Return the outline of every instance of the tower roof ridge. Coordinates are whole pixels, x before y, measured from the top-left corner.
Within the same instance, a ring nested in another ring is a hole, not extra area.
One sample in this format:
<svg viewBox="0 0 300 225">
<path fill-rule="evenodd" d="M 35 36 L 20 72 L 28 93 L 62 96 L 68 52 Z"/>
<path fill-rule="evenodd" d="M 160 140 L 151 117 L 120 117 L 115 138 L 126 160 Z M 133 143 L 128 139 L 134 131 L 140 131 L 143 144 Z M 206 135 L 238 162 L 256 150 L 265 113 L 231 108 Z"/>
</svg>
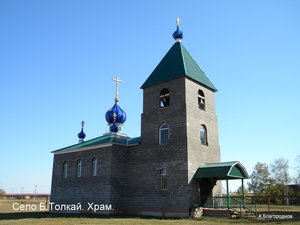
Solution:
<svg viewBox="0 0 300 225">
<path fill-rule="evenodd" d="M 186 66 L 185 59 L 183 52 L 183 48 L 182 50 L 183 45 L 181 43 L 180 48 L 182 49 L 180 49 L 182 54 L 181 54 L 183 62 L 183 63 L 185 74 L 187 74 L 187 70 Z"/>
</svg>

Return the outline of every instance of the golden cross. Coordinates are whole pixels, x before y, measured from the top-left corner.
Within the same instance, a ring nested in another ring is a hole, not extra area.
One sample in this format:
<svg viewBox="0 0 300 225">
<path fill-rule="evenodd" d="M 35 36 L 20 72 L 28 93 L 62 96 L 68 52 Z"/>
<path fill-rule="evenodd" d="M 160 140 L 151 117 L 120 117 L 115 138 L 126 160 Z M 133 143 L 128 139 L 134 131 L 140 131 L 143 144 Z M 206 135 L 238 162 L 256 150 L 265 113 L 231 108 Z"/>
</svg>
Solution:
<svg viewBox="0 0 300 225">
<path fill-rule="evenodd" d="M 115 90 L 116 96 L 115 101 L 117 104 L 118 100 L 119 93 L 118 90 L 118 83 L 123 83 L 122 79 L 121 81 L 119 77 L 116 77 L 111 79 L 116 82 L 116 92 Z"/>
</svg>

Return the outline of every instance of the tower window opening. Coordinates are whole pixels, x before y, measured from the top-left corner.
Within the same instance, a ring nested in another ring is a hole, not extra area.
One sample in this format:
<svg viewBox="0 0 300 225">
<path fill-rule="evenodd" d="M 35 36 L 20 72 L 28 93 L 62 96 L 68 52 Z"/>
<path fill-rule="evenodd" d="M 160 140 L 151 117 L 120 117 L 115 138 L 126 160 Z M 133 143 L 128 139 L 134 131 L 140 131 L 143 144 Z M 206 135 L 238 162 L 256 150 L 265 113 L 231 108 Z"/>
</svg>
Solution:
<svg viewBox="0 0 300 225">
<path fill-rule="evenodd" d="M 62 176 L 63 178 L 67 178 L 67 173 L 68 165 L 66 161 L 63 163 L 63 169 Z"/>
<path fill-rule="evenodd" d="M 80 160 L 78 160 L 77 163 L 76 175 L 77 177 L 81 177 L 82 175 L 82 161 Z"/>
<path fill-rule="evenodd" d="M 97 176 L 97 160 L 98 159 L 94 158 L 92 160 L 92 176 Z"/>
<path fill-rule="evenodd" d="M 170 104 L 170 94 L 168 89 L 166 88 L 164 89 L 160 92 L 160 108 L 168 107 Z"/>
<path fill-rule="evenodd" d="M 205 126 L 206 125 L 201 125 L 200 130 L 200 140 L 202 145 L 208 146 L 207 135 L 207 130 Z"/>
<path fill-rule="evenodd" d="M 204 92 L 202 90 L 198 90 L 198 105 L 201 110 L 205 110 L 205 99 Z"/>
<path fill-rule="evenodd" d="M 159 132 L 159 144 L 162 145 L 168 144 L 169 134 L 169 127 L 167 123 L 163 123 L 160 127 Z"/>
<path fill-rule="evenodd" d="M 168 185 L 167 174 L 166 170 L 164 169 L 163 168 L 160 172 L 160 176 L 161 190 L 167 190 Z"/>
</svg>

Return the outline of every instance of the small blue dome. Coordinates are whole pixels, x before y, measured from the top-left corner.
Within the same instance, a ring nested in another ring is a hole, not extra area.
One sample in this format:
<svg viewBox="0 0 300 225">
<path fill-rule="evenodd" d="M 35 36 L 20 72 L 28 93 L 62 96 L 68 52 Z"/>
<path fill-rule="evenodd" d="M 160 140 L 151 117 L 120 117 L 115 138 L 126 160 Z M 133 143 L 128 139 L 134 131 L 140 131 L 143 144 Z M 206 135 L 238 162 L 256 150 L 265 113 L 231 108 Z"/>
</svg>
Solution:
<svg viewBox="0 0 300 225">
<path fill-rule="evenodd" d="M 122 125 L 126 120 L 126 114 L 116 102 L 113 107 L 109 110 L 107 112 L 105 116 L 106 120 L 108 123 L 110 127 L 110 131 L 113 132 L 118 132 L 119 130 L 120 125 Z"/>
<path fill-rule="evenodd" d="M 82 128 L 80 133 L 78 133 L 78 137 L 79 139 L 83 139 L 87 136 L 86 135 L 83 131 L 83 128 Z"/>
<path fill-rule="evenodd" d="M 181 40 L 183 37 L 183 32 L 180 30 L 179 29 L 177 26 L 177 30 L 172 34 L 174 35 L 172 35 L 175 40 L 179 40 L 177 39 Z"/>
<path fill-rule="evenodd" d="M 119 131 L 119 127 L 116 123 L 112 123 L 114 124 L 111 124 L 110 128 L 110 132 L 115 132 L 115 133 Z"/>
</svg>

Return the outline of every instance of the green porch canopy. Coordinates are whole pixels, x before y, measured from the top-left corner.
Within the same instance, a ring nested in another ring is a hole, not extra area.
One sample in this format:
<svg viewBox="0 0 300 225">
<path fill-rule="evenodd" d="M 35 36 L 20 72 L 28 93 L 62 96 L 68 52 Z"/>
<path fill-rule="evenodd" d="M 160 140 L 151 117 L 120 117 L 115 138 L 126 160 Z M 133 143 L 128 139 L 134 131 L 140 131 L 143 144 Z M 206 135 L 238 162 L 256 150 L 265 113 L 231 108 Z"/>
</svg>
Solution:
<svg viewBox="0 0 300 225">
<path fill-rule="evenodd" d="M 233 161 L 231 162 L 227 162 L 211 163 L 207 163 L 204 165 L 199 167 L 196 172 L 194 176 L 194 178 L 200 179 L 207 178 L 213 178 L 217 180 L 238 179 L 246 179 L 250 178 L 244 166 L 238 161 Z"/>
<path fill-rule="evenodd" d="M 236 179 L 241 179 L 242 195 L 242 203 L 243 208 L 245 208 L 245 204 L 244 183 L 244 179 L 248 179 L 250 177 L 249 176 L 244 166 L 238 161 L 234 161 L 230 162 L 208 163 L 207 163 L 197 168 L 194 178 L 201 180 L 202 179 L 203 179 L 226 180 L 227 200 L 227 209 L 229 210 L 231 206 L 231 202 L 229 190 L 229 180 Z"/>
</svg>

